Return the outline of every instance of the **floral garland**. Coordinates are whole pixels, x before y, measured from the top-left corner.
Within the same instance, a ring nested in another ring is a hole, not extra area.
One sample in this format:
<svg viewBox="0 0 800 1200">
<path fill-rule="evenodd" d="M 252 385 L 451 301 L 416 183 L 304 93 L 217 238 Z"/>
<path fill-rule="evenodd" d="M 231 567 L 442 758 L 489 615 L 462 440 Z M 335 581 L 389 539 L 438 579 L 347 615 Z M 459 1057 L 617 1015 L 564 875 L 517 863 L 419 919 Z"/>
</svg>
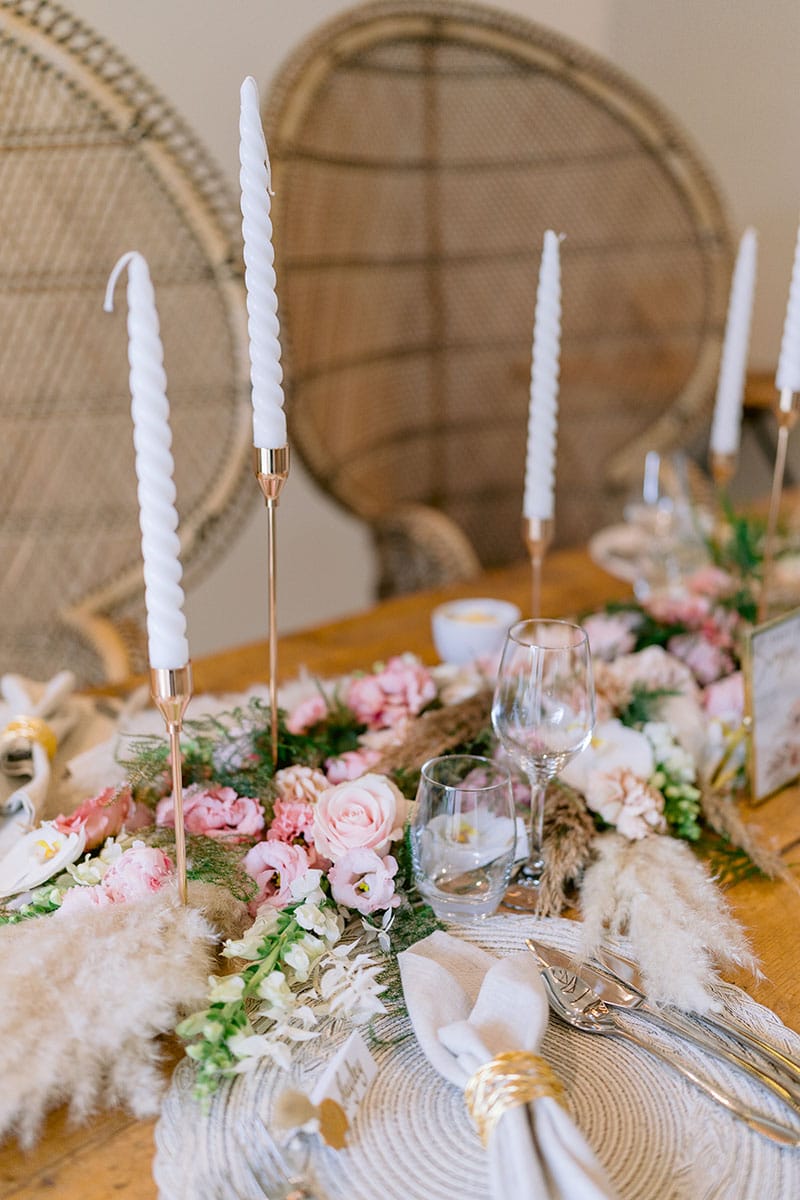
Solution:
<svg viewBox="0 0 800 1200">
<path fill-rule="evenodd" d="M 207 1097 L 223 1077 L 247 1071 L 265 1055 L 285 1066 L 290 1045 L 316 1036 L 321 1020 L 343 1017 L 360 1024 L 383 1011 L 382 959 L 399 924 L 404 941 L 414 941 L 430 913 L 395 922 L 399 911 L 414 914 L 413 885 L 404 834 L 420 761 L 406 761 L 405 769 L 380 773 L 381 760 L 396 761 L 427 715 L 485 692 L 492 664 L 429 670 L 413 655 L 403 655 L 332 684 L 308 679 L 281 716 L 277 768 L 269 760 L 269 711 L 256 701 L 222 716 L 189 723 L 184 746 L 184 818 L 189 841 L 190 877 L 222 883 L 248 904 L 253 923 L 244 936 L 227 942 L 221 953 L 239 969 L 210 979 L 206 1007 L 177 1026 L 198 1069 L 198 1093 Z M 743 692 L 738 653 L 748 616 L 740 583 L 717 567 L 696 574 L 681 593 L 618 606 L 583 618 L 594 654 L 599 717 L 592 746 L 562 773 L 548 865 L 575 883 L 592 855 L 590 831 L 611 831 L 631 843 L 666 835 L 692 842 L 714 838 L 717 848 L 738 849 L 769 873 L 776 863 L 750 840 L 735 812 L 734 793 L 743 780 L 742 735 Z M 141 739 L 123 787 L 104 790 L 70 814 L 42 824 L 19 842 L 17 884 L 0 917 L 10 923 L 52 913 L 57 920 L 149 895 L 172 878 L 169 837 L 174 821 L 166 748 L 160 739 Z M 459 750 L 490 747 L 487 713 L 474 741 Z M 552 891 L 555 911 L 563 901 L 564 881 Z M 529 797 L 521 783 L 516 797 L 523 808 Z"/>
</svg>

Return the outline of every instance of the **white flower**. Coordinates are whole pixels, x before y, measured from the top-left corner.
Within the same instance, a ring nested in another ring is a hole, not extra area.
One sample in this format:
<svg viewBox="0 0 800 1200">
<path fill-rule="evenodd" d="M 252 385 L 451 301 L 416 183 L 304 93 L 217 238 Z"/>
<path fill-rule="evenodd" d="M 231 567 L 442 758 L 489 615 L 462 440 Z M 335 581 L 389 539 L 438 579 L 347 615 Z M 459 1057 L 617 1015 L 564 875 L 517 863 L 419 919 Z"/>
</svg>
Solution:
<svg viewBox="0 0 800 1200">
<path fill-rule="evenodd" d="M 258 996 L 266 1002 L 268 1007 L 263 1007 L 259 1010 L 261 1014 L 276 1020 L 278 1014 L 290 1013 L 296 1006 L 296 999 L 282 971 L 275 969 L 260 982 L 257 991 Z"/>
<path fill-rule="evenodd" d="M 342 925 L 341 918 L 327 906 L 323 907 L 309 900 L 296 909 L 294 915 L 297 922 L 302 928 L 312 931 L 332 944 L 336 943 L 341 935 Z"/>
<path fill-rule="evenodd" d="M 572 787 L 585 794 L 589 775 L 593 772 L 609 772 L 619 768 L 626 768 L 643 780 L 649 779 L 653 772 L 655 764 L 652 746 L 648 738 L 636 730 L 626 726 L 617 718 L 597 723 L 590 745 L 560 771 L 560 778 Z"/>
<path fill-rule="evenodd" d="M 53 822 L 42 822 L 39 826 L 18 839 L 9 851 L 0 861 L 0 899 L 35 888 L 62 872 L 79 858 L 84 849 L 86 837 L 84 830 L 68 834 L 61 833 Z"/>
<path fill-rule="evenodd" d="M 696 779 L 695 763 L 691 755 L 676 741 L 670 726 L 661 722 L 647 722 L 642 731 L 653 747 L 656 762 L 663 766 L 673 780 L 692 784 Z"/>
<path fill-rule="evenodd" d="M 230 958 L 239 958 L 251 961 L 260 957 L 262 944 L 265 939 L 275 933 L 279 920 L 279 911 L 273 906 L 265 905 L 260 908 L 253 924 L 244 934 L 241 939 L 227 941 L 222 951 L 223 955 Z"/>
<path fill-rule="evenodd" d="M 620 834 L 632 840 L 639 840 L 651 832 L 665 832 L 666 824 L 663 814 L 664 797 L 644 779 L 624 767 L 616 767 L 608 771 L 596 770 L 589 773 L 585 793 L 588 807 L 599 814 L 606 822 L 615 826 Z"/>
<path fill-rule="evenodd" d="M 348 946 L 338 946 L 331 952 L 332 958 L 322 974 L 320 981 L 320 993 L 327 1002 L 331 1014 L 345 1015 L 353 1024 L 364 1024 L 375 1016 L 387 1011 L 378 997 L 385 989 L 385 985 L 380 984 L 376 978 L 383 968 L 372 960 L 370 956 L 362 953 L 351 959 L 350 954 L 355 948 L 355 943 Z"/>
<path fill-rule="evenodd" d="M 285 1042 L 275 1038 L 272 1033 L 262 1034 L 250 1034 L 240 1033 L 232 1036 L 228 1041 L 228 1046 L 233 1054 L 240 1060 L 236 1067 L 236 1073 L 241 1074 L 251 1072 L 262 1058 L 269 1058 L 285 1071 L 291 1068 L 291 1049 Z"/>
<path fill-rule="evenodd" d="M 290 890 L 293 901 L 309 900 L 317 904 L 325 898 L 320 886 L 323 873 L 320 869 L 309 869 L 305 873 L 293 880 L 290 885 Z"/>
<path fill-rule="evenodd" d="M 240 1000 L 244 987 L 244 980 L 237 974 L 222 977 L 210 976 L 209 981 L 208 1003 L 225 1003 Z"/>
</svg>

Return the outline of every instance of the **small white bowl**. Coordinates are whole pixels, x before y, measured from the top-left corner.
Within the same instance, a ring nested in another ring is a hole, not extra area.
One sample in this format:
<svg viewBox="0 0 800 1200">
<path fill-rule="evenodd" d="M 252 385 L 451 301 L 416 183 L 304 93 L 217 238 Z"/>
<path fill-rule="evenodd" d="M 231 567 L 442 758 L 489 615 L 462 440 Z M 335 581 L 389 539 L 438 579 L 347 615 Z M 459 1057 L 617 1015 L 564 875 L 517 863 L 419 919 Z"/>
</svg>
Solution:
<svg viewBox="0 0 800 1200">
<path fill-rule="evenodd" d="M 497 654 L 502 650 L 508 628 L 520 618 L 520 609 L 510 602 L 488 598 L 466 598 L 441 604 L 432 612 L 432 633 L 435 646 L 442 662 L 460 665 L 468 663 L 476 659 Z"/>
</svg>

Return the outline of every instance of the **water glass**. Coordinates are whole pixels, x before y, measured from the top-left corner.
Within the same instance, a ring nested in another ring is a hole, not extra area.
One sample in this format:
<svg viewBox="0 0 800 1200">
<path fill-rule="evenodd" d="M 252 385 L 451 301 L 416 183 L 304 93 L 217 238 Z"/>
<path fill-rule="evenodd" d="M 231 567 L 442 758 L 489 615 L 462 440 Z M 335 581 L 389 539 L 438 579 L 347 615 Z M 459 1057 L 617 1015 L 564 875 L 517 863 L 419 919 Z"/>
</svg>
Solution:
<svg viewBox="0 0 800 1200">
<path fill-rule="evenodd" d="M 502 898 L 510 877 L 516 849 L 516 826 L 510 773 L 506 767 L 481 756 L 469 755 L 449 755 L 429 760 L 422 768 L 416 807 L 411 826 L 412 862 L 417 889 L 439 918 L 458 923 L 478 921 L 494 912 Z"/>
</svg>

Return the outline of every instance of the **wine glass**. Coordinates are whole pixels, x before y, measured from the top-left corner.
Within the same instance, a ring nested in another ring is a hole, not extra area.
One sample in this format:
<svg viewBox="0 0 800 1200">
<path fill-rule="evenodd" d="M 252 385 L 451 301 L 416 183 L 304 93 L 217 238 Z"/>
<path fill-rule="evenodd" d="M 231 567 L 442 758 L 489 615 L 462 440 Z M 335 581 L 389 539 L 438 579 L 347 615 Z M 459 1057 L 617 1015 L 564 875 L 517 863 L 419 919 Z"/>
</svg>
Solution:
<svg viewBox="0 0 800 1200">
<path fill-rule="evenodd" d="M 440 918 L 459 923 L 481 920 L 493 913 L 501 901 L 510 877 L 516 849 L 516 824 L 510 773 L 506 766 L 480 756 L 468 755 L 448 755 L 429 760 L 422 768 L 410 833 L 413 871 L 417 890 Z"/>
<path fill-rule="evenodd" d="M 492 708 L 492 725 L 507 755 L 523 769 L 530 783 L 531 795 L 528 857 L 505 896 L 505 906 L 525 911 L 536 910 L 543 871 L 543 821 L 545 794 L 548 781 L 557 776 L 566 763 L 590 743 L 595 717 L 594 689 L 588 637 L 580 626 L 557 620 L 530 619 L 515 624 L 508 632 L 497 679 Z"/>
</svg>

